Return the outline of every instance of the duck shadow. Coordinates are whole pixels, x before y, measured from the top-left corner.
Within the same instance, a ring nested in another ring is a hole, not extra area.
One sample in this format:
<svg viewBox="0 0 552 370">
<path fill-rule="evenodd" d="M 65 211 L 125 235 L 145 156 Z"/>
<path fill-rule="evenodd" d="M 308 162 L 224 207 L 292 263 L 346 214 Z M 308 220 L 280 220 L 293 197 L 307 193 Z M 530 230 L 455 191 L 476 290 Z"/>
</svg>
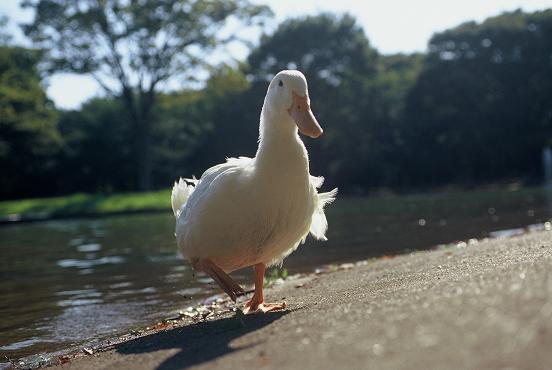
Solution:
<svg viewBox="0 0 552 370">
<path fill-rule="evenodd" d="M 178 353 L 167 359 L 156 368 L 159 370 L 166 370 L 183 369 L 212 360 L 227 354 L 255 346 L 251 345 L 234 348 L 229 345 L 231 341 L 242 336 L 260 329 L 274 322 L 290 312 L 286 310 L 263 315 L 239 316 L 203 322 L 169 330 L 138 338 L 115 346 L 115 350 L 121 354 L 141 354 L 170 349 L 181 349 Z"/>
</svg>

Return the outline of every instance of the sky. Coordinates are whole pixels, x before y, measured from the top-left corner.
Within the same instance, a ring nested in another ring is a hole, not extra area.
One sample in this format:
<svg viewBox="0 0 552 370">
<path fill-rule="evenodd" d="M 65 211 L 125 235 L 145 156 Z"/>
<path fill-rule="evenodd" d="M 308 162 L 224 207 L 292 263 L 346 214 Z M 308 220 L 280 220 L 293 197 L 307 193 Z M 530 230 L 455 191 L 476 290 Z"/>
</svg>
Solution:
<svg viewBox="0 0 552 370">
<path fill-rule="evenodd" d="M 275 16 L 268 26 L 266 32 L 273 30 L 277 24 L 287 18 L 322 12 L 348 12 L 356 17 L 363 28 L 371 44 L 383 54 L 402 52 L 406 53 L 424 51 L 432 34 L 453 27 L 470 20 L 481 21 L 488 17 L 520 8 L 526 11 L 532 11 L 552 8 L 552 0 L 415 0 L 341 0 L 337 1 L 323 0 L 249 0 L 255 3 L 266 4 L 272 8 Z M 48 94 L 58 107 L 66 109 L 78 108 L 84 101 L 99 94 L 101 89 L 91 78 L 68 74 L 57 74 L 46 81 Z M 0 13 L 9 16 L 12 21 L 9 26 L 17 43 L 23 44 L 27 43 L 16 24 L 32 20 L 32 13 L 18 8 L 19 0 L 1 0 L 0 5 Z M 244 48 L 234 48 L 230 52 L 234 58 L 243 59 L 246 55 Z M 172 82 L 171 87 L 179 87 L 180 82 Z"/>
</svg>

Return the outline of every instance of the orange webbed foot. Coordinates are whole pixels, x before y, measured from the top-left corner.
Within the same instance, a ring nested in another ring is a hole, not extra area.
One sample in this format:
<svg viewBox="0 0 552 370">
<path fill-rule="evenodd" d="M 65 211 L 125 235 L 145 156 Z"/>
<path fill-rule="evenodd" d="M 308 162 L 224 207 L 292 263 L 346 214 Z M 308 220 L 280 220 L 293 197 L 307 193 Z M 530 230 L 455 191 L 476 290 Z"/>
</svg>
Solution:
<svg viewBox="0 0 552 370">
<path fill-rule="evenodd" d="M 286 308 L 288 304 L 284 301 L 279 303 L 266 303 L 262 301 L 259 302 L 255 300 L 255 297 L 249 301 L 245 303 L 244 310 L 244 314 L 250 314 L 265 313 L 282 310 Z"/>
</svg>

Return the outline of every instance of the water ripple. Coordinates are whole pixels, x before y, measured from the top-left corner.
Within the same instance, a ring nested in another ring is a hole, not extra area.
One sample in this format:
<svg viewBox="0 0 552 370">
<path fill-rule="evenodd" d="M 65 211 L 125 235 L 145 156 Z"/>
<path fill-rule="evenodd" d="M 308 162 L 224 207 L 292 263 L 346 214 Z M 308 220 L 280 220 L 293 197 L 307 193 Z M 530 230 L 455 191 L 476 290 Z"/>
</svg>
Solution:
<svg viewBox="0 0 552 370">
<path fill-rule="evenodd" d="M 80 252 L 95 252 L 100 250 L 101 248 L 101 244 L 97 243 L 91 243 L 87 244 L 78 245 L 76 249 Z"/>
<path fill-rule="evenodd" d="M 88 260 L 70 259 L 66 259 L 58 260 L 57 263 L 58 266 L 64 268 L 76 267 L 77 268 L 88 269 L 94 266 L 109 264 L 120 264 L 126 262 L 125 258 L 118 256 L 107 256 L 98 259 Z"/>
</svg>

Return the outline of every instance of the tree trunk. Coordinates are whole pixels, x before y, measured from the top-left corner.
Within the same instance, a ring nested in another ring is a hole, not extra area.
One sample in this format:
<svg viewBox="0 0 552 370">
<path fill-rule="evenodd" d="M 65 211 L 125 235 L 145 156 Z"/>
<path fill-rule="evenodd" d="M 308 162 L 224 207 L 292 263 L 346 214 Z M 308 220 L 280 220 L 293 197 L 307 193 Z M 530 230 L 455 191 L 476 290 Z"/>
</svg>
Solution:
<svg viewBox="0 0 552 370">
<path fill-rule="evenodd" d="M 135 154 L 137 157 L 137 187 L 138 191 L 147 191 L 152 189 L 152 176 L 153 163 L 151 153 L 151 117 L 141 117 L 137 132 L 135 150 Z"/>
<path fill-rule="evenodd" d="M 152 88 L 147 93 L 140 91 L 137 99 L 130 89 L 124 89 L 122 98 L 129 112 L 134 124 L 135 132 L 133 145 L 136 169 L 136 187 L 138 191 L 147 191 L 152 189 L 152 180 L 153 160 L 151 150 L 151 129 L 153 122 L 152 110 L 155 102 L 155 95 Z"/>
</svg>

